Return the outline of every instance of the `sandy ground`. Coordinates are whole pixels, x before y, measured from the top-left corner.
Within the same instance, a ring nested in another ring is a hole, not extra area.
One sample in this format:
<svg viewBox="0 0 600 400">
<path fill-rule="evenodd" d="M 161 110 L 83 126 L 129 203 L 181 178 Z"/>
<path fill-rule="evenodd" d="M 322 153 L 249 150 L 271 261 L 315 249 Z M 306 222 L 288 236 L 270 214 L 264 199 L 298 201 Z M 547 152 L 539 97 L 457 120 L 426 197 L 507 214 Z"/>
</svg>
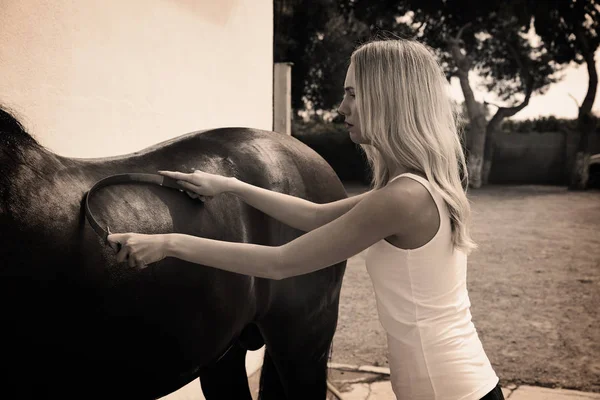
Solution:
<svg viewBox="0 0 600 400">
<path fill-rule="evenodd" d="M 477 190 L 470 190 L 469 197 L 473 206 L 473 235 L 480 247 L 469 258 L 468 285 L 472 306 L 473 320 L 488 355 L 503 384 L 526 384 L 600 392 L 600 191 L 570 192 L 564 187 L 540 186 L 490 186 Z M 385 335 L 378 321 L 372 286 L 361 254 L 350 259 L 343 284 L 338 327 L 333 344 L 332 362 L 387 366 Z M 365 187 L 347 185 L 349 195 L 360 193 Z M 338 372 L 332 378 L 341 379 Z"/>
</svg>

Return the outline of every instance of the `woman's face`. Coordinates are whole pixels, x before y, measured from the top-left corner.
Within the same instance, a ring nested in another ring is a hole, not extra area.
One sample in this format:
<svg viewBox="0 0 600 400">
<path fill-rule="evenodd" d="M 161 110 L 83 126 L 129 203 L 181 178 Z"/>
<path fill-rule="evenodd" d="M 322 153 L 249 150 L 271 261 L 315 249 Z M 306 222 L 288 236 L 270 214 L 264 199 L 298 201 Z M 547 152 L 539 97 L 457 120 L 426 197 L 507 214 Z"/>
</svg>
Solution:
<svg viewBox="0 0 600 400">
<path fill-rule="evenodd" d="M 355 76 L 353 63 L 351 63 L 347 71 L 344 86 L 344 95 L 343 100 L 338 109 L 338 112 L 345 116 L 344 120 L 348 129 L 352 141 L 357 144 L 369 144 L 360 131 L 360 120 L 356 106 L 355 95 Z"/>
</svg>

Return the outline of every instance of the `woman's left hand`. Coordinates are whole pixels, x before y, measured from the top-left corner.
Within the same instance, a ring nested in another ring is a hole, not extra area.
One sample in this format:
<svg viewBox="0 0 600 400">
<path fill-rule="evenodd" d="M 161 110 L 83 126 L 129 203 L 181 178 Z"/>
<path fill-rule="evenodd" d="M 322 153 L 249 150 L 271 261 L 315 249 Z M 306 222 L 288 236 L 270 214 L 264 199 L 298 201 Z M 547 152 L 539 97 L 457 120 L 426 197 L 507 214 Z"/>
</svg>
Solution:
<svg viewBox="0 0 600 400">
<path fill-rule="evenodd" d="M 135 268 L 144 268 L 148 265 L 160 261 L 166 257 L 166 238 L 164 235 L 156 234 L 149 235 L 145 234 L 129 233 L 114 233 L 107 236 L 108 241 L 121 244 L 121 248 L 116 257 L 119 263 L 127 260 L 130 267 Z"/>
</svg>

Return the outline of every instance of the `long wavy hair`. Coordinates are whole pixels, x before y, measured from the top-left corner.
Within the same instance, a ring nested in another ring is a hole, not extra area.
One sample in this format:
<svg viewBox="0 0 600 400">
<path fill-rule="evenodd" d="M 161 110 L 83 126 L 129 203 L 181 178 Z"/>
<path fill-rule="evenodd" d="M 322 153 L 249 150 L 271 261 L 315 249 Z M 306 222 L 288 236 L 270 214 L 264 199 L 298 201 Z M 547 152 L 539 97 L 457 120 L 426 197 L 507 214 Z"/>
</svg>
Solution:
<svg viewBox="0 0 600 400">
<path fill-rule="evenodd" d="M 352 53 L 351 60 L 355 70 L 356 100 L 361 132 L 370 144 L 361 146 L 372 169 L 372 184 L 374 189 L 379 189 L 389 183 L 390 175 L 385 159 L 394 160 L 405 168 L 423 173 L 431 184 L 442 196 L 448 207 L 451 220 L 453 245 L 468 254 L 477 247 L 470 235 L 469 225 L 471 209 L 466 195 L 468 176 L 461 138 L 457 109 L 452 102 L 449 92 L 449 84 L 431 49 L 414 39 L 372 40 L 360 46 Z"/>
</svg>

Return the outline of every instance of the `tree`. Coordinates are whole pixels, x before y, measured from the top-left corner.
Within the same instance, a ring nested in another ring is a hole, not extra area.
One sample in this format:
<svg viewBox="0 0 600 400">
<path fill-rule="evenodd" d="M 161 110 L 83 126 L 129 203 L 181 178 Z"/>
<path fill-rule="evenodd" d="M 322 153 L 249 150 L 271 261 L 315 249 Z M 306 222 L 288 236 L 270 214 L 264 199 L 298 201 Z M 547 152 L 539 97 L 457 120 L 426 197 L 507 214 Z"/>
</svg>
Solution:
<svg viewBox="0 0 600 400">
<path fill-rule="evenodd" d="M 595 129 L 597 119 L 591 114 L 598 84 L 598 74 L 596 69 L 594 56 L 600 44 L 599 25 L 600 6 L 596 0 L 548 0 L 542 4 L 538 1 L 528 0 L 527 6 L 534 17 L 534 24 L 536 32 L 542 39 L 544 47 L 552 54 L 555 61 L 561 64 L 568 64 L 572 62 L 579 64 L 586 64 L 589 79 L 588 90 L 581 104 L 578 104 L 577 130 L 579 134 L 579 140 L 575 160 L 571 169 L 569 188 L 575 190 L 585 189 L 587 185 L 590 158 L 589 137 Z"/>
<path fill-rule="evenodd" d="M 350 56 L 357 40 L 366 31 L 366 27 L 358 21 L 351 19 L 346 21 L 342 16 L 338 2 L 334 0 L 313 0 L 309 6 L 300 0 L 274 0 L 274 62 L 292 62 L 292 108 L 297 111 L 306 109 L 307 102 L 313 110 L 331 110 L 338 104 L 343 94 L 343 83 Z"/>
<path fill-rule="evenodd" d="M 483 2 L 468 0 L 447 0 L 429 1 L 407 0 L 386 0 L 379 2 L 371 2 L 367 0 L 347 0 L 344 9 L 347 13 L 353 13 L 369 24 L 372 30 L 381 29 L 407 31 L 407 25 L 417 37 L 434 49 L 449 80 L 454 76 L 458 78 L 463 92 L 470 124 L 467 140 L 467 162 L 471 187 L 477 188 L 486 182 L 491 166 L 495 136 L 504 118 L 510 117 L 526 107 L 533 93 L 543 93 L 553 80 L 552 75 L 556 66 L 550 63 L 549 56 L 540 48 L 535 46 L 525 37 L 531 18 L 523 10 L 523 0 L 490 0 Z M 502 100 L 510 103 L 506 106 L 500 106 L 489 122 L 485 116 L 485 108 L 476 101 L 469 79 L 469 72 L 475 70 L 485 77 L 487 90 L 496 94 Z M 484 162 L 488 138 L 487 153 L 488 161 Z"/>
<path fill-rule="evenodd" d="M 501 75 L 503 71 L 513 75 L 514 79 L 503 81 L 507 84 L 496 85 L 498 93 L 502 100 L 512 102 L 510 106 L 498 106 L 496 112 L 488 122 L 486 127 L 484 153 L 484 161 L 482 173 L 482 184 L 488 184 L 496 143 L 496 138 L 501 128 L 503 120 L 514 115 L 526 107 L 533 93 L 544 93 L 550 84 L 557 80 L 552 74 L 560 69 L 557 64 L 552 62 L 552 55 L 545 50 L 541 45 L 534 46 L 527 35 L 532 17 L 522 7 L 521 1 L 514 1 L 501 6 L 498 21 L 490 27 L 492 34 L 497 40 L 496 46 L 491 46 L 492 51 L 509 56 L 508 58 L 497 58 L 500 63 L 488 67 L 496 68 L 500 70 L 495 76 Z M 524 99 L 520 102 L 514 99 L 519 90 L 519 85 L 524 93 Z M 491 58 L 495 58 L 492 53 Z"/>
<path fill-rule="evenodd" d="M 346 19 L 337 11 L 331 13 L 322 33 L 316 36 L 309 51 L 311 55 L 311 64 L 305 89 L 305 98 L 311 105 L 313 109 L 322 110 L 331 110 L 337 107 L 343 96 L 343 85 L 352 52 L 360 38 L 366 36 L 368 32 L 366 25 L 352 18 Z"/>
<path fill-rule="evenodd" d="M 326 24 L 330 17 L 331 10 L 336 8 L 335 0 L 313 0 L 310 7 L 300 0 L 274 0 L 274 62 L 292 62 L 292 109 L 299 110 L 304 108 L 304 97 L 309 77 L 309 73 L 312 63 L 312 55 L 310 50 L 316 37 L 323 31 Z"/>
</svg>

